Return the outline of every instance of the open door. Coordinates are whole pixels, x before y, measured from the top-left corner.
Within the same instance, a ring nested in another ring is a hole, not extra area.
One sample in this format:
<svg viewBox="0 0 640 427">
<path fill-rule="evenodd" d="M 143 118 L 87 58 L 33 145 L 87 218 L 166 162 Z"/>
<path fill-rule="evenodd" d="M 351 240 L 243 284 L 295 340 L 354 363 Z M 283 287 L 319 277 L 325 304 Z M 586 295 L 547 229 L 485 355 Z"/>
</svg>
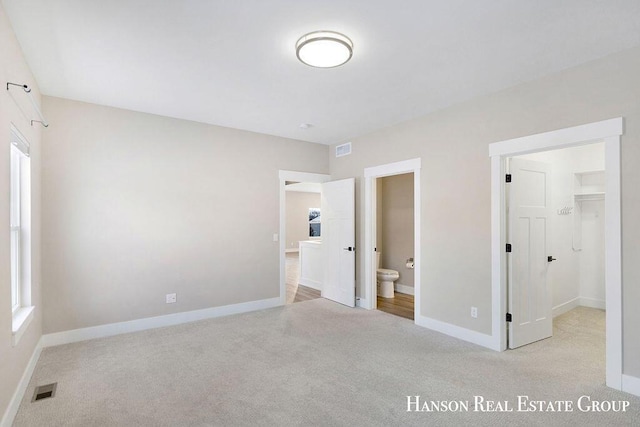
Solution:
<svg viewBox="0 0 640 427">
<path fill-rule="evenodd" d="M 322 291 L 322 297 L 326 298 L 351 307 L 355 307 L 355 198 L 354 194 L 356 181 L 352 178 L 322 184 L 321 208 L 322 226 L 322 245 L 324 257 L 324 277 Z"/>
<path fill-rule="evenodd" d="M 509 312 L 511 316 L 509 327 L 509 348 L 516 348 L 552 336 L 552 311 L 551 294 L 547 279 L 548 264 L 551 260 L 548 251 L 550 200 L 549 190 L 550 166 L 544 163 L 512 158 L 510 164 L 511 182 L 508 186 L 508 241 L 511 246 L 511 251 L 508 255 L 508 274 Z"/>
</svg>

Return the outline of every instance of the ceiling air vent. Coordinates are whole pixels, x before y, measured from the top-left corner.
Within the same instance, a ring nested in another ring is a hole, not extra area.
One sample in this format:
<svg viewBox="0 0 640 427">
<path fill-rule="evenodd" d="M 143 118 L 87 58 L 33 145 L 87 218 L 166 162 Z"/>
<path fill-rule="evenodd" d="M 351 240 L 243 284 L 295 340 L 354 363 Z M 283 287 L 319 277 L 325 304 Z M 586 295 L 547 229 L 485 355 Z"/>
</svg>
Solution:
<svg viewBox="0 0 640 427">
<path fill-rule="evenodd" d="M 350 142 L 336 146 L 336 157 L 340 157 L 345 156 L 351 154 L 351 142 Z"/>
</svg>

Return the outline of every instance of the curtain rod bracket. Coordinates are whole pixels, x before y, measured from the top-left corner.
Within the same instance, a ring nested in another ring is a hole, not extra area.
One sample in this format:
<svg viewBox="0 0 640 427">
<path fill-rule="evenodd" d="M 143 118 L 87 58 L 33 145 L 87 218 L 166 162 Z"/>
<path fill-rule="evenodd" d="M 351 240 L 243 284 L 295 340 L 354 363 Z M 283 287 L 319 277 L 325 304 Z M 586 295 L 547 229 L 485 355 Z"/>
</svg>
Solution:
<svg viewBox="0 0 640 427">
<path fill-rule="evenodd" d="M 32 96 L 31 89 L 28 85 L 24 84 L 18 84 L 10 82 L 6 82 L 6 88 L 8 92 L 11 86 L 21 87 L 27 95 L 33 107 L 41 120 L 37 120 L 31 119 L 30 121 L 32 127 L 34 123 L 39 123 L 45 128 L 49 126 L 48 122 L 47 122 L 42 113 L 39 107 L 35 101 Z"/>
<path fill-rule="evenodd" d="M 31 92 L 31 89 L 27 86 L 29 85 L 18 84 L 10 82 L 7 82 L 7 83 L 6 87 L 8 91 L 10 85 L 20 87 L 27 93 Z"/>
<path fill-rule="evenodd" d="M 49 125 L 49 124 L 39 120 L 31 120 L 31 126 L 33 126 L 33 123 L 40 123 L 43 127 L 47 128 Z"/>
</svg>

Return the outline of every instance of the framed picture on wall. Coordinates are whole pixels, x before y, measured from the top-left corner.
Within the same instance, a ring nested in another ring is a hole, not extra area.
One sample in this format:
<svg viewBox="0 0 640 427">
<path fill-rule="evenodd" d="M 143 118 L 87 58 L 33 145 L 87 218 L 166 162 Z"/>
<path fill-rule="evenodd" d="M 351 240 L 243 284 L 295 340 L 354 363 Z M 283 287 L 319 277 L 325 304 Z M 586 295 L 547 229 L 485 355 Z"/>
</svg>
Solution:
<svg viewBox="0 0 640 427">
<path fill-rule="evenodd" d="M 321 237 L 321 215 L 320 208 L 309 208 L 309 237 Z"/>
</svg>

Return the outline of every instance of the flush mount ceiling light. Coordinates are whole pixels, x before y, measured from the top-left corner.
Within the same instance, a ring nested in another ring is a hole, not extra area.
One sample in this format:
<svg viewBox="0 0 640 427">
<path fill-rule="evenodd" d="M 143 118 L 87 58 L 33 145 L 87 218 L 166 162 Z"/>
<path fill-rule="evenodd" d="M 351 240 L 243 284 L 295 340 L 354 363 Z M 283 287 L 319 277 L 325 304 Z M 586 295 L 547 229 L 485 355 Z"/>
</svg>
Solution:
<svg viewBox="0 0 640 427">
<path fill-rule="evenodd" d="M 313 67 L 326 68 L 336 67 L 342 65 L 351 59 L 353 51 L 353 43 L 349 38 L 342 34 L 331 31 L 314 31 L 303 36 L 296 42 L 296 54 L 299 60 L 305 64 Z"/>
</svg>

